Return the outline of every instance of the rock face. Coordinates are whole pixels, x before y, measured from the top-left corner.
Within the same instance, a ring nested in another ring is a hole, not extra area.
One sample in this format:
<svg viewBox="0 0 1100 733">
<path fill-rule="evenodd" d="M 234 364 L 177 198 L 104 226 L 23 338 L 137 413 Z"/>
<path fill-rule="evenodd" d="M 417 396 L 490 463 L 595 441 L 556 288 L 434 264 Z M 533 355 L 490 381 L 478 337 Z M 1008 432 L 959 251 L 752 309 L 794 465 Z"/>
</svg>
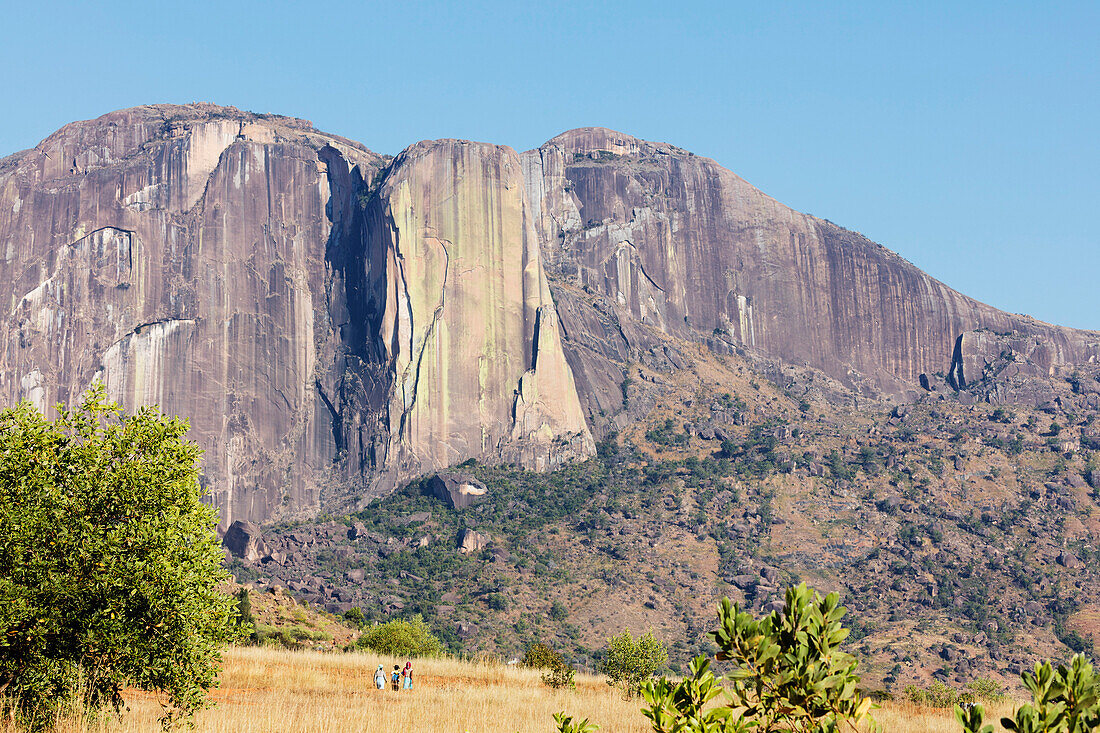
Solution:
<svg viewBox="0 0 1100 733">
<path fill-rule="evenodd" d="M 533 229 L 518 156 L 511 149 L 464 141 L 447 140 L 416 144 L 397 157 L 368 208 L 366 271 L 371 274 L 371 291 L 365 311 L 377 358 L 389 383 L 382 427 L 388 464 L 406 476 L 446 467 L 472 456 L 493 456 L 544 471 L 566 460 L 592 455 L 594 446 L 561 345 L 557 315 L 542 267 L 538 241 Z"/>
<path fill-rule="evenodd" d="M 491 539 L 488 535 L 480 533 L 471 529 L 464 529 L 458 540 L 458 548 L 460 553 L 467 554 L 477 552 L 487 547 Z"/>
<path fill-rule="evenodd" d="M 235 555 L 249 562 L 254 562 L 271 555 L 270 550 L 264 540 L 259 526 L 252 522 L 248 521 L 237 520 L 230 525 L 223 537 L 223 544 Z"/>
<path fill-rule="evenodd" d="M 666 144 L 647 142 L 600 127 L 569 131 L 522 157 L 537 228 L 544 242 L 547 267 L 556 276 L 612 302 L 619 317 L 671 335 L 699 341 L 720 340 L 731 346 L 757 350 L 788 362 L 809 364 L 855 388 L 865 379 L 877 389 L 898 395 L 914 387 L 921 373 L 944 373 L 951 367 L 954 344 L 960 334 L 980 328 L 1019 334 L 1044 341 L 1055 363 L 1083 362 L 1100 354 L 1100 334 L 1057 327 L 996 310 L 957 293 L 884 248 L 851 231 L 785 207 L 714 162 Z"/>
<path fill-rule="evenodd" d="M 472 477 L 456 473 L 440 473 L 433 477 L 430 484 L 433 495 L 446 502 L 455 509 L 462 509 L 485 499 L 488 491 L 485 485 Z"/>
<path fill-rule="evenodd" d="M 315 386 L 319 358 L 334 350 L 340 335 L 328 312 L 334 286 L 340 285 L 328 262 L 347 242 L 330 240 L 332 196 L 326 162 L 367 171 L 381 167 L 384 159 L 357 144 L 315 132 L 306 121 L 259 116 L 207 105 L 175 106 L 163 105 L 122 111 L 63 128 L 33 149 L 0 161 L 0 291 L 9 299 L 0 328 L 0 397 L 7 405 L 25 397 L 41 408 L 74 400 L 97 377 L 125 407 L 158 403 L 166 413 L 190 417 L 193 437 L 205 451 L 203 474 L 226 524 L 238 517 L 263 519 L 283 508 L 317 506 L 320 481 L 336 457 L 333 421 Z"/>
<path fill-rule="evenodd" d="M 539 258 L 517 156 L 507 148 L 451 142 L 416 146 L 390 165 L 385 186 L 372 197 L 369 184 L 388 161 L 356 143 L 314 131 L 308 122 L 206 105 L 160 105 L 127 110 L 67 126 L 31 150 L 0 160 L 0 289 L 10 300 L 0 326 L 0 397 L 6 405 L 27 398 L 41 408 L 73 400 L 97 378 L 129 409 L 148 403 L 190 418 L 193 438 L 205 449 L 203 479 L 221 509 L 224 528 L 237 518 L 257 520 L 319 508 L 322 486 L 336 483 L 375 495 L 412 476 L 470 458 L 500 456 L 538 470 L 594 450 L 561 348 L 556 315 Z"/>
<path fill-rule="evenodd" d="M 0 160 L 0 287 L 9 302 L 0 322 L 0 397 L 7 405 L 26 398 L 41 408 L 73 400 L 97 378 L 128 410 L 147 403 L 190 418 L 193 437 L 205 451 L 203 478 L 222 514 L 222 526 L 340 507 L 387 492 L 404 480 L 476 458 L 544 470 L 594 453 L 592 431 L 638 419 L 636 404 L 624 409 L 623 367 L 634 360 L 668 370 L 688 367 L 677 341 L 697 342 L 723 354 L 737 349 L 822 370 L 850 388 L 898 394 L 917 389 L 969 385 L 977 375 L 1016 369 L 1045 371 L 1100 358 L 1100 334 L 1061 328 L 995 310 L 961 295 L 860 235 L 784 207 L 708 159 L 604 129 L 575 130 L 521 155 L 506 147 L 455 140 L 418 142 L 392 160 L 344 138 L 317 132 L 305 121 L 197 104 L 141 107 L 66 126 L 33 149 Z M 998 362 L 1005 337 L 1027 363 L 1010 369 Z"/>
</svg>

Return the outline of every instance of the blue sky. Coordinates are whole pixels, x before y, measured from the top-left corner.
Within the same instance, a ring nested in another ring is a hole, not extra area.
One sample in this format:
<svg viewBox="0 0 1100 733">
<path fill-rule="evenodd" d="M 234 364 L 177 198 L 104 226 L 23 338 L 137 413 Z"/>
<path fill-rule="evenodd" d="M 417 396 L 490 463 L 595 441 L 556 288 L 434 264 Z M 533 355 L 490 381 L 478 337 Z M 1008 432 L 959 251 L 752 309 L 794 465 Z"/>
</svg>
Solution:
<svg viewBox="0 0 1100 733">
<path fill-rule="evenodd" d="M 598 125 L 669 142 L 715 159 L 771 195 L 796 208 L 863 232 L 957 289 L 999 307 L 1067 325 L 1100 329 L 1100 216 L 1100 2 L 985 2 L 587 2 L 333 2 L 322 4 L 267 2 L 3 3 L 0 155 L 30 147 L 64 123 L 143 103 L 205 101 L 308 118 L 319 128 L 356 139 L 381 152 L 393 153 L 422 138 L 463 137 L 528 149 L 569 128 Z"/>
</svg>

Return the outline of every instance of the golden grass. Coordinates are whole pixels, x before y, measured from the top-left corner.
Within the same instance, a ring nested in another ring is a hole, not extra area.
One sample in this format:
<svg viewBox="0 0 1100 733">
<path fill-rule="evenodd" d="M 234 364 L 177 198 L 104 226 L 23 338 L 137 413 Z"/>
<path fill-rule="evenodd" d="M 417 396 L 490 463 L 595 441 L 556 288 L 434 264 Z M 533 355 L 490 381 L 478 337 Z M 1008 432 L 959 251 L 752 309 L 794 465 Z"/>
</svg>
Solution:
<svg viewBox="0 0 1100 733">
<path fill-rule="evenodd" d="M 651 729 L 640 712 L 640 700 L 626 701 L 599 676 L 577 675 L 577 691 L 554 691 L 543 684 L 537 671 L 491 663 L 477 663 L 454 660 L 413 660 L 416 688 L 410 692 L 377 691 L 372 684 L 373 672 L 380 663 L 387 671 L 406 661 L 370 654 L 331 654 L 303 651 L 295 652 L 265 648 L 231 648 L 227 653 L 220 687 L 211 694 L 216 705 L 197 714 L 194 729 L 200 733 L 346 733 L 350 731 L 421 731 L 499 733 L 553 731 L 553 713 L 563 710 L 574 716 L 587 717 L 601 726 L 601 733 L 641 733 Z M 131 708 L 120 721 L 108 718 L 93 725 L 62 724 L 59 732 L 124 733 L 159 730 L 160 707 L 154 695 L 132 691 L 125 696 Z M 888 731 L 900 733 L 959 733 L 950 711 L 924 709 L 904 704 L 891 704 L 875 714 Z M 15 733 L 13 728 L 0 724 L 0 733 Z M 1009 710 L 994 711 L 998 717 Z"/>
</svg>

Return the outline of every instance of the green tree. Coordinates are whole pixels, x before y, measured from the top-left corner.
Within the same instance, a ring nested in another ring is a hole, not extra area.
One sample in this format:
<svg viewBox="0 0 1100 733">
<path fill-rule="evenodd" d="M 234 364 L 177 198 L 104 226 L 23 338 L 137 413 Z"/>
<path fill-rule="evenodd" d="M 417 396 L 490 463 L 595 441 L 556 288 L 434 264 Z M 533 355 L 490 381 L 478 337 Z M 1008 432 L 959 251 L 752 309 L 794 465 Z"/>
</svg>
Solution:
<svg viewBox="0 0 1100 733">
<path fill-rule="evenodd" d="M 430 632 L 430 628 L 421 615 L 417 614 L 406 620 L 398 619 L 381 624 L 376 624 L 365 630 L 356 642 L 356 647 L 394 656 L 417 657 L 438 656 L 442 650 L 442 642 Z"/>
<path fill-rule="evenodd" d="M 649 631 L 635 639 L 627 629 L 620 634 L 610 638 L 602 670 L 608 676 L 610 684 L 620 687 L 626 694 L 632 696 L 636 695 L 642 682 L 653 676 L 668 660 L 667 647 Z"/>
<path fill-rule="evenodd" d="M 787 589 L 785 610 L 757 619 L 724 598 L 719 606 L 719 628 L 711 635 L 721 648 L 716 659 L 735 663 L 735 669 L 720 683 L 709 670 L 709 660 L 698 656 L 691 664 L 691 676 L 676 684 L 664 679 L 644 683 L 642 693 L 649 706 L 643 710 L 657 733 L 731 733 L 789 731 L 828 733 L 847 723 L 853 731 L 862 722 L 873 723 L 869 715 L 872 703 L 857 692 L 860 679 L 855 673 L 856 660 L 837 648 L 849 633 L 839 622 L 845 612 L 834 592 L 823 598 L 803 584 Z M 726 705 L 708 707 L 707 703 L 724 692 L 729 699 Z"/>
<path fill-rule="evenodd" d="M 70 704 L 88 711 L 121 706 L 124 686 L 165 693 L 165 724 L 200 709 L 216 679 L 221 649 L 237 632 L 233 599 L 216 589 L 227 578 L 215 529 L 217 511 L 202 503 L 197 466 L 201 451 L 185 439 L 188 423 L 147 407 L 130 416 L 106 400 L 104 387 L 96 385 L 74 410 L 58 405 L 56 419 L 49 420 L 27 402 L 0 413 L 0 627 L 0 689 L 5 695 L 3 706 L 29 729 L 41 729 Z"/>
<path fill-rule="evenodd" d="M 1091 733 L 1100 729 L 1100 681 L 1095 674 L 1093 666 L 1083 655 L 1076 654 L 1068 665 L 1053 666 L 1048 662 L 1036 663 L 1033 673 L 1024 672 L 1021 676 L 1024 686 L 1032 693 L 1032 702 L 1021 706 L 1012 718 L 1001 718 L 1001 724 L 1007 730 L 1022 733 Z M 956 706 L 956 717 L 966 733 L 990 733 L 992 726 L 983 725 L 984 710 L 979 704 L 967 710 Z"/>
<path fill-rule="evenodd" d="M 247 588 L 241 587 L 236 595 L 237 601 L 237 624 L 247 630 L 254 626 L 255 620 L 252 611 L 249 592 Z"/>
</svg>

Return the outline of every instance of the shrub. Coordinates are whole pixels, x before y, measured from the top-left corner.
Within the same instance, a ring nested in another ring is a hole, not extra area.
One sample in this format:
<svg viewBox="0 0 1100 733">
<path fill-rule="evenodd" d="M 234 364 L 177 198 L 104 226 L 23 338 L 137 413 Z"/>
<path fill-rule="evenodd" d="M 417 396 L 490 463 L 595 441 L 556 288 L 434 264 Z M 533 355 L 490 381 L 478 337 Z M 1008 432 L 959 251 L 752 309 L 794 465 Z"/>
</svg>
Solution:
<svg viewBox="0 0 1100 733">
<path fill-rule="evenodd" d="M 184 439 L 189 424 L 146 406 L 131 416 L 106 400 L 104 387 L 96 385 L 74 410 L 59 406 L 52 422 L 27 402 L 0 414 L 0 622 L 0 686 L 6 697 L 0 706 L 28 729 L 43 729 L 68 704 L 92 711 L 108 706 L 120 710 L 124 686 L 165 693 L 165 723 L 187 716 L 205 704 L 206 693 L 215 682 L 221 647 L 238 633 L 232 599 L 216 589 L 227 577 L 215 528 L 217 512 L 203 503 L 197 465 L 201 450 Z"/>
<path fill-rule="evenodd" d="M 642 682 L 649 678 L 668 661 L 667 647 L 649 631 L 635 639 L 627 630 L 609 639 L 606 657 L 601 670 L 608 676 L 610 684 L 621 688 L 625 694 L 632 696 L 636 695 Z"/>
<path fill-rule="evenodd" d="M 556 729 L 558 733 L 593 733 L 599 729 L 599 725 L 591 724 L 587 718 L 574 721 L 573 717 L 565 715 L 564 711 L 553 715 L 557 727 Z"/>
<path fill-rule="evenodd" d="M 966 684 L 963 695 L 969 697 L 971 702 L 983 702 L 995 704 L 1003 701 L 1007 698 L 1005 688 L 994 680 L 987 678 L 978 678 Z"/>
<path fill-rule="evenodd" d="M 725 678 L 730 683 L 725 689 L 709 669 L 710 661 L 705 657 L 696 657 L 690 664 L 690 675 L 676 684 L 664 678 L 645 682 L 640 689 L 649 707 L 642 709 L 657 733 L 775 731 L 837 731 L 845 721 L 854 730 L 862 722 L 870 723 L 871 701 L 858 693 L 859 677 L 854 674 L 857 661 L 837 648 L 848 634 L 839 622 L 845 611 L 834 592 L 823 599 L 803 584 L 786 590 L 786 608 L 758 620 L 724 598 L 719 607 L 720 628 L 711 635 L 721 648 L 716 659 L 735 663 L 735 669 Z M 728 700 L 726 705 L 712 705 L 711 701 L 724 693 Z"/>
<path fill-rule="evenodd" d="M 563 660 L 560 654 L 544 643 L 537 642 L 529 646 L 521 663 L 527 667 L 537 669 L 545 669 Z"/>
<path fill-rule="evenodd" d="M 1100 680 L 1096 677 L 1092 664 L 1081 654 L 1073 656 L 1069 665 L 1059 665 L 1056 669 L 1048 662 L 1036 664 L 1032 673 L 1024 672 L 1021 676 L 1023 684 L 1032 693 L 1032 703 L 1021 706 L 1012 718 L 1001 718 L 1001 725 L 1007 730 L 1022 733 L 1089 733 L 1100 730 Z M 966 710 L 956 706 L 956 717 L 965 733 L 991 733 L 993 727 L 983 725 L 984 710 L 981 705 L 975 705 Z"/>
<path fill-rule="evenodd" d="M 357 606 L 346 611 L 343 615 L 344 621 L 359 628 L 360 628 L 365 624 L 366 619 L 362 609 Z"/>
<path fill-rule="evenodd" d="M 538 642 L 528 647 L 522 663 L 526 667 L 545 670 L 541 678 L 545 684 L 556 689 L 566 688 L 573 689 L 575 685 L 574 683 L 575 669 L 556 651 L 544 643 Z"/>
<path fill-rule="evenodd" d="M 933 682 L 926 688 L 910 685 L 905 688 L 904 693 L 907 699 L 914 704 L 937 708 L 950 708 L 960 701 L 959 692 L 953 688 L 938 680 Z"/>
<path fill-rule="evenodd" d="M 555 689 L 575 689 L 575 684 L 574 680 L 575 674 L 575 669 L 569 664 L 561 660 L 560 663 L 554 665 L 547 669 L 541 677 L 542 681 L 549 686 Z"/>
<path fill-rule="evenodd" d="M 442 650 L 442 642 L 432 634 L 428 625 L 418 613 L 408 620 L 395 620 L 382 624 L 376 624 L 365 630 L 356 642 L 356 647 L 394 656 L 438 656 Z"/>
</svg>

